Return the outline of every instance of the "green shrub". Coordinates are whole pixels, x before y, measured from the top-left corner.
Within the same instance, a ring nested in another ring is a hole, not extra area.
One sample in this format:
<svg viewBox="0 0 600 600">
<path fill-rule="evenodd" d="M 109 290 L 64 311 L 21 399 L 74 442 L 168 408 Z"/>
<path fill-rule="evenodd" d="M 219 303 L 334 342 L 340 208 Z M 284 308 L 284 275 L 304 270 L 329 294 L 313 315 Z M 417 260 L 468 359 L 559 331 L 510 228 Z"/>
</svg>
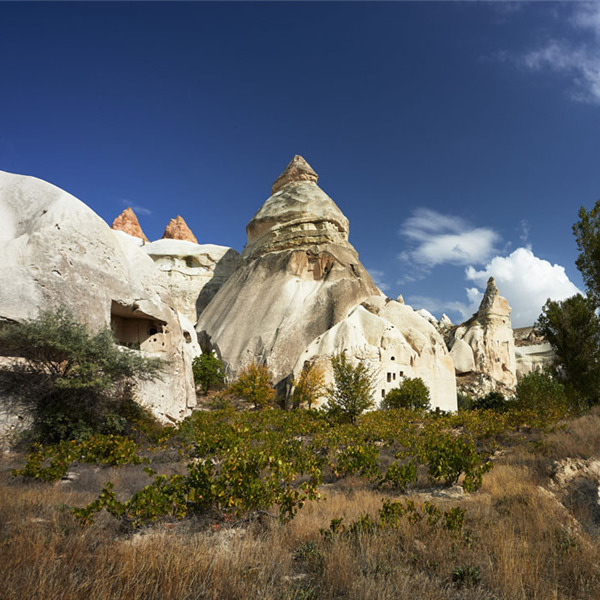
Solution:
<svg viewBox="0 0 600 600">
<path fill-rule="evenodd" d="M 71 439 L 81 439 L 95 433 L 123 433 L 127 428 L 127 412 L 132 410 L 133 397 L 131 385 L 136 380 L 152 380 L 158 378 L 165 364 L 163 360 L 145 357 L 138 352 L 117 347 L 111 332 L 107 327 L 93 334 L 64 308 L 53 312 L 49 311 L 41 312 L 37 318 L 21 323 L 8 323 L 0 331 L 0 350 L 4 355 L 18 357 L 8 366 L 0 369 L 0 390 L 19 396 L 24 409 L 32 420 L 35 437 L 46 444 Z"/>
<path fill-rule="evenodd" d="M 192 363 L 194 382 L 202 388 L 204 395 L 208 393 L 210 387 L 218 384 L 222 382 L 224 377 L 224 369 L 222 361 L 212 352 L 205 352 L 194 359 Z"/>
<path fill-rule="evenodd" d="M 236 395 L 253 404 L 255 408 L 262 408 L 272 403 L 276 395 L 276 392 L 271 383 L 272 375 L 266 366 L 252 363 L 243 369 L 236 379 L 228 388 L 229 393 Z"/>
<path fill-rule="evenodd" d="M 471 410 L 492 410 L 498 412 L 505 412 L 510 407 L 504 396 L 500 392 L 494 391 L 490 391 L 487 395 L 472 402 Z"/>
<path fill-rule="evenodd" d="M 515 404 L 516 408 L 523 409 L 543 410 L 550 407 L 554 407 L 566 409 L 567 403 L 567 396 L 565 388 L 563 384 L 552 376 L 549 372 L 533 372 L 524 376 L 518 383 L 516 390 L 516 400 Z"/>
<path fill-rule="evenodd" d="M 375 383 L 373 374 L 364 362 L 360 362 L 355 366 L 348 362 L 345 352 L 332 357 L 332 363 L 334 378 L 334 385 L 328 389 L 328 411 L 332 415 L 354 423 L 359 415 L 375 404 L 372 397 Z"/>
<path fill-rule="evenodd" d="M 382 403 L 382 408 L 390 409 L 393 408 L 406 408 L 414 410 L 422 409 L 426 410 L 430 408 L 430 393 L 428 388 L 421 378 L 412 378 L 406 377 L 398 388 L 392 389 L 386 396 Z"/>
</svg>

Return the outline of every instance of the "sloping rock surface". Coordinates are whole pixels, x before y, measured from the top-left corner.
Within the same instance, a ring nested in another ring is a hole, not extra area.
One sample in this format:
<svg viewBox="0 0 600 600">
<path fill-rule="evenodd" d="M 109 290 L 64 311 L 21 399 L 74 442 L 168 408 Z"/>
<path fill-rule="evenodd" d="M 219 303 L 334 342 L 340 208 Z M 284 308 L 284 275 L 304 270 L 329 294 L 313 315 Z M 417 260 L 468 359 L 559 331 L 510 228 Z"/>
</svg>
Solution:
<svg viewBox="0 0 600 600">
<path fill-rule="evenodd" d="M 139 391 L 139 398 L 159 416 L 177 419 L 184 415 L 195 402 L 191 365 L 193 338 L 186 342 L 178 314 L 174 308 L 168 289 L 160 272 L 135 239 L 119 231 L 112 231 L 104 221 L 82 202 L 60 189 L 39 179 L 0 172 L 0 319 L 19 321 L 35 317 L 40 310 L 62 306 L 69 308 L 77 318 L 94 330 L 106 325 L 112 326 L 121 343 L 169 360 L 170 365 L 162 380 L 146 384 Z"/>
<path fill-rule="evenodd" d="M 198 241 L 182 217 L 178 215 L 175 219 L 171 219 L 165 229 L 162 239 L 166 239 L 186 241 L 198 244 Z"/>
</svg>

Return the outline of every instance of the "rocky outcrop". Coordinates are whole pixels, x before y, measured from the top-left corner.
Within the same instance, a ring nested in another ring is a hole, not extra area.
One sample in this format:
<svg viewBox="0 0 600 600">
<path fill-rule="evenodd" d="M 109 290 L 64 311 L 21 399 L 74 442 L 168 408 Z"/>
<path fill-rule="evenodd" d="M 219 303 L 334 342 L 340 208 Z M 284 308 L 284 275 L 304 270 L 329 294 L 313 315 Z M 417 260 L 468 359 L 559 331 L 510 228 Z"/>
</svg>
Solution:
<svg viewBox="0 0 600 600">
<path fill-rule="evenodd" d="M 498 289 L 493 278 L 490 278 L 478 311 L 472 318 L 455 329 L 448 342 L 456 371 L 459 376 L 476 373 L 490 379 L 493 387 L 494 382 L 504 390 L 514 390 L 517 381 L 516 372 L 514 339 L 510 319 L 511 310 L 506 299 L 500 296 Z"/>
<path fill-rule="evenodd" d="M 172 295 L 174 306 L 193 323 L 196 323 L 199 315 L 218 291 L 240 264 L 241 258 L 238 252 L 228 247 L 209 244 L 200 245 L 187 241 L 171 239 L 163 239 L 145 245 L 142 249 L 153 259 L 157 267 L 165 276 Z"/>
<path fill-rule="evenodd" d="M 170 220 L 164 232 L 162 239 L 178 240 L 191 242 L 198 245 L 198 241 L 182 217 L 178 215 L 175 219 Z"/>
<path fill-rule="evenodd" d="M 386 300 L 360 262 L 356 251 L 348 241 L 349 222 L 332 199 L 318 187 L 316 174 L 303 158 L 296 156 L 273 185 L 273 193 L 247 225 L 248 241 L 242 255 L 242 262 L 199 317 L 197 328 L 200 340 L 205 346 L 214 348 L 225 362 L 231 377 L 251 361 L 264 362 L 272 371 L 279 386 L 284 389 L 294 373 L 308 360 L 319 358 L 326 360 L 335 352 L 346 350 L 351 359 L 367 358 L 378 369 L 378 393 L 398 383 L 408 373 L 424 373 L 429 380 L 435 406 L 451 409 L 456 407 L 453 367 L 440 337 L 432 326 L 409 307 Z"/>
<path fill-rule="evenodd" d="M 149 241 L 142 230 L 138 220 L 132 208 L 127 207 L 120 215 L 116 217 L 112 224 L 111 228 L 117 231 L 121 231 L 131 236 L 138 238 L 147 242 Z"/>
<path fill-rule="evenodd" d="M 514 330 L 515 344 L 516 372 L 518 379 L 534 371 L 542 371 L 545 367 L 549 367 L 555 364 L 556 360 L 556 355 L 554 350 L 550 344 L 538 333 L 534 327 L 519 328 Z"/>
<path fill-rule="evenodd" d="M 138 398 L 162 418 L 175 420 L 183 417 L 196 402 L 190 362 L 194 353 L 194 331 L 180 319 L 163 276 L 148 255 L 140 249 L 137 239 L 118 231 L 112 231 L 104 221 L 82 202 L 58 188 L 38 179 L 0 172 L 0 267 L 0 320 L 19 321 L 35 317 L 39 310 L 64 306 L 94 331 L 106 325 L 112 326 L 119 343 L 168 360 L 170 364 L 161 381 L 148 383 L 138 389 Z"/>
</svg>

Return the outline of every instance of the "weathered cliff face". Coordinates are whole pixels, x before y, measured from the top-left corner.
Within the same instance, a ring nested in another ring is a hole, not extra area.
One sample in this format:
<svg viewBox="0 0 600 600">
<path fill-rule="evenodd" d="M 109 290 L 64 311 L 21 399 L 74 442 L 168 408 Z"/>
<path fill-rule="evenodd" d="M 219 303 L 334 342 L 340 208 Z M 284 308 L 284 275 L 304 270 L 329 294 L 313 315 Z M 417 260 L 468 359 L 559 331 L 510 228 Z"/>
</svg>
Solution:
<svg viewBox="0 0 600 600">
<path fill-rule="evenodd" d="M 551 345 L 536 331 L 534 327 L 519 328 L 514 330 L 515 343 L 516 373 L 518 379 L 532 372 L 541 371 L 546 367 L 552 366 L 556 361 L 556 355 Z"/>
<path fill-rule="evenodd" d="M 169 360 L 169 367 L 162 380 L 145 384 L 138 394 L 139 400 L 163 418 L 177 419 L 186 414 L 195 401 L 191 364 L 193 341 L 189 328 L 186 336 L 163 277 L 152 261 L 140 248 L 137 240 L 119 231 L 112 231 L 106 223 L 82 202 L 58 188 L 38 179 L 0 172 L 0 319 L 19 321 L 35 317 L 40 310 L 65 306 L 79 319 L 94 330 L 106 325 L 112 326 L 119 342 Z"/>
<path fill-rule="evenodd" d="M 242 254 L 242 264 L 227 281 L 199 317 L 197 329 L 201 342 L 216 349 L 225 362 L 232 377 L 251 361 L 264 362 L 273 372 L 276 382 L 283 387 L 292 373 L 298 373 L 305 361 L 318 358 L 327 363 L 332 354 L 346 349 L 350 359 L 366 358 L 376 366 L 379 374 L 378 394 L 399 384 L 401 376 L 423 373 L 431 384 L 434 405 L 450 409 L 456 407 L 454 372 L 442 340 L 433 327 L 408 307 L 386 300 L 360 262 L 357 253 L 348 240 L 348 221 L 333 201 L 317 185 L 317 175 L 302 157 L 296 156 L 273 185 L 273 194 L 247 225 L 248 242 Z M 360 306 L 364 301 L 370 306 L 372 310 Z M 442 393 L 443 383 L 450 384 Z"/>
<path fill-rule="evenodd" d="M 501 297 L 493 279 L 489 279 L 487 288 L 477 313 L 468 321 L 457 327 L 449 343 L 457 375 L 465 375 L 476 373 L 491 378 L 492 388 L 495 382 L 511 391 L 517 386 L 514 338 L 510 320 L 511 309 L 506 299 Z"/>
<path fill-rule="evenodd" d="M 204 309 L 220 288 L 240 264 L 241 258 L 238 252 L 228 247 L 210 244 L 200 244 L 174 239 L 163 239 L 145 245 L 141 248 L 153 259 L 158 269 L 165 275 L 172 297 L 174 306 L 193 323 L 197 322 L 198 316 Z"/>
</svg>

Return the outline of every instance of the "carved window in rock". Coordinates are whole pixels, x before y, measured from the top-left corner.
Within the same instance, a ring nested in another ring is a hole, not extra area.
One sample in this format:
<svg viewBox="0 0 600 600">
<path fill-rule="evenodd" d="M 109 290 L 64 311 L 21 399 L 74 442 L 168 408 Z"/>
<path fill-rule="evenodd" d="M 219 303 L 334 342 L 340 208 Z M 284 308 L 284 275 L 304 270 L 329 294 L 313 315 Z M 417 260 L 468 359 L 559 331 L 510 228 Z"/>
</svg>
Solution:
<svg viewBox="0 0 600 600">
<path fill-rule="evenodd" d="M 166 351 L 166 323 L 141 311 L 137 305 L 124 305 L 113 301 L 111 307 L 111 328 L 117 344 L 134 349 L 152 352 Z"/>
<path fill-rule="evenodd" d="M 387 374 L 387 381 L 388 383 L 392 381 L 392 375 L 389 371 Z"/>
</svg>

